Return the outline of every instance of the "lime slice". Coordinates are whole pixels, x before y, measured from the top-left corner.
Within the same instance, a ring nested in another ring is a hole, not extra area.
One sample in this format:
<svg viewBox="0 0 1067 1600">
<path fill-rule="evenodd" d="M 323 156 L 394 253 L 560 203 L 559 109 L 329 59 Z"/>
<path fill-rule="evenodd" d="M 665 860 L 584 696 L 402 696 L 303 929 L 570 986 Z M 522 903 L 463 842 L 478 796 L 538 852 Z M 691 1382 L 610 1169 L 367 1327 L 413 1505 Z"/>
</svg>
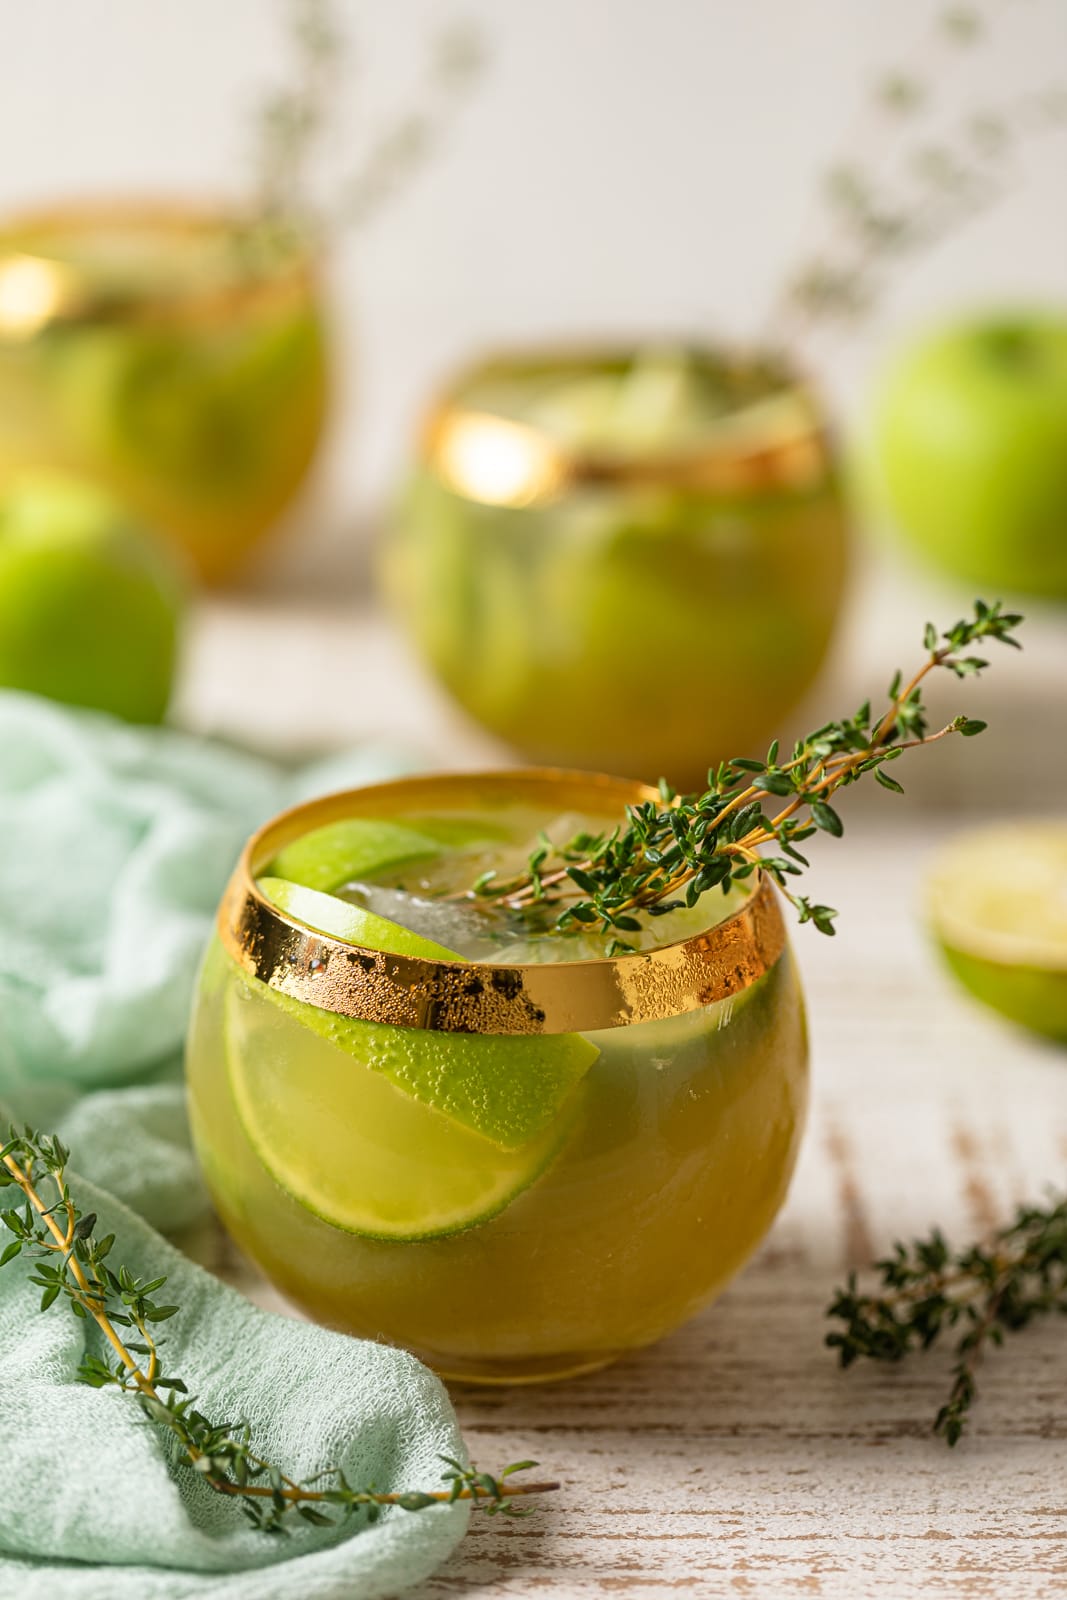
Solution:
<svg viewBox="0 0 1067 1600">
<path fill-rule="evenodd" d="M 1011 1019 L 1039 1033 L 1067 1041 L 1067 824 L 1054 821 L 1025 821 L 965 833 L 942 852 L 930 876 L 928 892 L 929 917 L 937 942 L 954 974 L 978 998 Z"/>
<path fill-rule="evenodd" d="M 360 1021 L 318 1008 L 267 988 L 267 996 L 305 1026 L 427 1106 L 507 1150 L 521 1149 L 556 1122 L 561 1108 L 597 1056 L 599 1050 L 580 1034 L 532 1036 L 492 1036 L 439 1032 Z M 270 877 L 258 883 L 264 894 L 283 911 L 314 928 L 359 945 L 396 954 L 448 960 L 462 959 L 443 947 L 377 915 L 333 897 Z"/>
<path fill-rule="evenodd" d="M 257 879 L 257 886 L 267 899 L 285 913 L 314 930 L 365 948 L 401 955 L 448 961 L 463 959 L 445 947 L 370 910 L 321 891 L 271 875 Z M 319 1016 L 315 1007 L 307 1006 Z"/>
<path fill-rule="evenodd" d="M 444 848 L 461 849 L 480 843 L 509 838 L 507 832 L 493 824 L 471 817 L 422 818 L 409 825 L 373 818 L 349 818 L 314 829 L 280 851 L 269 866 L 270 875 L 328 893 L 342 885 L 406 863 L 438 857 Z"/>
<path fill-rule="evenodd" d="M 254 494 L 272 468 L 280 417 L 288 419 L 318 365 L 319 332 L 314 319 L 300 317 L 270 324 L 255 336 L 248 327 L 228 342 L 199 340 L 195 335 L 103 326 L 65 342 L 54 374 L 65 422 L 78 439 L 114 461 L 203 500 Z"/>
<path fill-rule="evenodd" d="M 226 997 L 226 1030 L 230 1080 L 239 1118 L 260 1160 L 276 1181 L 303 1206 L 337 1228 L 382 1239 L 411 1241 L 449 1234 L 485 1221 L 511 1203 L 551 1162 L 570 1129 L 572 1118 L 564 1115 L 521 1150 L 505 1151 L 402 1090 L 346 1047 L 330 1042 L 298 1015 L 294 1003 L 278 1006 L 278 993 L 235 970 Z M 424 1033 L 422 1039 L 432 1043 L 443 1036 Z"/>
<path fill-rule="evenodd" d="M 426 833 L 386 820 L 349 818 L 314 829 L 281 850 L 270 864 L 271 876 L 316 890 L 330 891 L 346 883 L 410 860 L 435 856 L 441 853 L 442 844 Z"/>
</svg>

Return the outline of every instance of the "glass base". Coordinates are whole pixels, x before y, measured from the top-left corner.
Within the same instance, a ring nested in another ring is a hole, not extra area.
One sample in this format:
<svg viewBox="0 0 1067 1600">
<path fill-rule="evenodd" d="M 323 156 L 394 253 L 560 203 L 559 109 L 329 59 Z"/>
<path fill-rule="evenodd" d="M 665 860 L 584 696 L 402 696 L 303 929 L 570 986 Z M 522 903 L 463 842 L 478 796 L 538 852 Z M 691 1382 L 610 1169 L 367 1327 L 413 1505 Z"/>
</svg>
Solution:
<svg viewBox="0 0 1067 1600">
<path fill-rule="evenodd" d="M 599 1370 L 619 1359 L 623 1352 L 594 1356 L 577 1354 L 502 1360 L 460 1359 L 455 1356 L 443 1356 L 417 1349 L 415 1354 L 445 1382 L 479 1386 L 520 1386 L 567 1381 Z"/>
</svg>

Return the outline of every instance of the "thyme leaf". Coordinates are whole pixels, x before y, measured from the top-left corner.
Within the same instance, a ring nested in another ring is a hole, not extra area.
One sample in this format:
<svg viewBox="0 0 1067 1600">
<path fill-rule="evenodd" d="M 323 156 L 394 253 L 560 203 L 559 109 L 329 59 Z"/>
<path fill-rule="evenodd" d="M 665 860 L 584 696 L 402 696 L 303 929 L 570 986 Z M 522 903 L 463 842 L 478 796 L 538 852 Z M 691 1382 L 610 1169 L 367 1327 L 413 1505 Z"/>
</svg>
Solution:
<svg viewBox="0 0 1067 1600">
<path fill-rule="evenodd" d="M 826 1314 L 845 1325 L 826 1336 L 826 1344 L 837 1351 L 842 1369 L 862 1359 L 893 1363 L 913 1352 L 927 1350 L 944 1338 L 954 1339 L 955 1357 L 949 1394 L 933 1420 L 933 1431 L 953 1447 L 965 1431 L 978 1390 L 976 1368 L 989 1346 L 1000 1347 L 1006 1334 L 1019 1331 L 1040 1315 L 1067 1312 L 1067 1199 L 1046 1206 L 1020 1208 L 1011 1224 L 998 1231 L 989 1242 L 953 1250 L 939 1231 L 906 1244 L 897 1241 L 891 1255 L 873 1264 L 880 1278 L 880 1293 L 861 1293 L 855 1273 L 835 1294 Z"/>
<path fill-rule="evenodd" d="M 29 1281 L 41 1289 L 41 1311 L 63 1302 L 79 1320 L 94 1322 L 108 1347 L 103 1357 L 86 1351 L 78 1373 L 79 1380 L 94 1388 L 115 1387 L 171 1437 L 175 1462 L 197 1472 L 212 1491 L 237 1499 L 254 1528 L 269 1534 L 286 1534 L 294 1515 L 315 1526 L 333 1525 L 361 1511 L 371 1523 L 390 1505 L 411 1513 L 439 1504 L 468 1499 L 488 1514 L 515 1517 L 530 1514 L 515 1501 L 559 1489 L 558 1482 L 504 1483 L 514 1473 L 535 1468 L 535 1461 L 517 1463 L 494 1475 L 443 1456 L 442 1488 L 389 1492 L 349 1483 L 340 1467 L 329 1469 L 308 1483 L 299 1483 L 254 1451 L 249 1423 L 212 1420 L 200 1411 L 181 1377 L 165 1370 L 156 1326 L 178 1315 L 181 1307 L 155 1299 L 167 1277 L 143 1279 L 110 1259 L 116 1235 L 98 1236 L 96 1213 L 82 1213 L 73 1200 L 65 1176 L 70 1154 L 57 1136 L 11 1127 L 0 1153 L 0 1189 L 16 1190 L 19 1202 L 0 1211 L 0 1222 L 11 1238 L 0 1254 L 0 1268 L 22 1256 L 34 1263 Z"/>
<path fill-rule="evenodd" d="M 400 112 L 364 137 L 357 161 L 338 179 L 336 204 L 324 208 L 316 204 L 314 179 L 332 140 L 336 141 L 342 104 L 351 101 L 359 54 L 348 37 L 335 0 L 284 0 L 283 9 L 287 22 L 289 69 L 287 81 L 265 96 L 257 108 L 254 126 L 258 172 L 257 216 L 259 228 L 285 229 L 295 223 L 304 229 L 328 233 L 364 224 L 433 154 L 442 133 L 481 72 L 487 56 L 483 35 L 473 22 L 455 19 L 437 26 L 431 36 L 416 106 Z"/>
<path fill-rule="evenodd" d="M 889 791 L 903 793 L 901 784 L 883 769 L 907 750 L 928 746 L 954 734 L 969 738 L 983 731 L 986 723 L 960 715 L 932 733 L 922 689 L 929 674 L 942 669 L 961 679 L 980 675 L 988 663 L 968 651 L 979 641 L 993 641 L 1020 648 L 1014 634 L 1023 618 L 977 599 L 973 615 L 940 632 L 930 623 L 924 631 L 925 660 L 907 682 L 896 672 L 889 687 L 885 709 L 876 715 L 868 700 L 853 715 L 821 726 L 796 743 L 789 758 L 782 761 L 776 740 L 764 761 L 738 757 L 709 770 L 706 791 L 680 797 L 661 779 L 658 798 L 627 807 L 624 821 L 610 833 L 580 833 L 558 846 L 539 845 L 523 873 L 509 879 L 484 875 L 459 897 L 487 906 L 500 906 L 533 928 L 567 934 L 590 930 L 640 932 L 640 915 L 660 916 L 679 905 L 690 905 L 715 886 L 725 893 L 758 870 L 768 876 L 794 906 L 802 923 L 811 922 L 822 934 L 833 935 L 834 908 L 814 903 L 789 887 L 808 865 L 798 845 L 818 831 L 841 838 L 845 826 L 830 798 L 872 772 Z M 787 802 L 771 815 L 763 807 L 771 798 Z M 614 949 L 633 948 L 616 939 Z"/>
</svg>

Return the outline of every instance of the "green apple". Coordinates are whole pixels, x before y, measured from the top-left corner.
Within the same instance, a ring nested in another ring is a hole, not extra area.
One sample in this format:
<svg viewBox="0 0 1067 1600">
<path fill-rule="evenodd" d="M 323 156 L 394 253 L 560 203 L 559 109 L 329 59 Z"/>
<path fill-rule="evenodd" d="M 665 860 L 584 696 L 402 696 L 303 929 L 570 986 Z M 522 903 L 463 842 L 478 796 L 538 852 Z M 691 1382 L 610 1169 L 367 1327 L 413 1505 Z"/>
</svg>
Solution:
<svg viewBox="0 0 1067 1600">
<path fill-rule="evenodd" d="M 955 325 L 907 350 L 888 375 L 876 409 L 875 442 L 879 473 L 893 520 L 907 538 L 947 572 L 979 585 L 1067 598 L 1067 314 L 1029 312 L 1012 315 L 986 315 Z"/>
<path fill-rule="evenodd" d="M 184 585 L 174 557 L 108 496 L 78 479 L 53 472 L 22 472 L 0 485 L 0 686 L 34 692 L 66 703 L 100 709 L 134 722 L 159 722 L 167 708 L 173 678 Z"/>
</svg>

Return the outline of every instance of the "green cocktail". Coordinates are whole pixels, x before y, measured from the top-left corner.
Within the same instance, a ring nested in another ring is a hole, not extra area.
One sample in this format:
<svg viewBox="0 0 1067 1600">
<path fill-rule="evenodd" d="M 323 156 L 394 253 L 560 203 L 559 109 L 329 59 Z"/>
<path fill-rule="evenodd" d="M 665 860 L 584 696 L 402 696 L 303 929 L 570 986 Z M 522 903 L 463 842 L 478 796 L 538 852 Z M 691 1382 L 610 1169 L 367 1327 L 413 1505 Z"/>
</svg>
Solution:
<svg viewBox="0 0 1067 1600">
<path fill-rule="evenodd" d="M 610 770 L 665 773 L 683 788 L 701 781 L 709 761 L 761 745 L 800 700 L 823 660 L 839 610 L 846 564 L 846 513 L 837 462 L 819 400 L 778 359 L 728 357 L 719 351 L 642 351 L 500 359 L 466 373 L 449 391 L 427 425 L 421 457 L 405 492 L 386 551 L 385 575 L 394 603 L 423 659 L 469 713 L 534 759 Z"/>
<path fill-rule="evenodd" d="M 252 842 L 228 892 L 202 976 L 187 1058 L 191 1115 L 203 1166 L 225 1224 L 284 1292 L 320 1321 L 409 1346 L 446 1374 L 481 1381 L 530 1381 L 588 1369 L 660 1337 L 722 1288 L 762 1238 L 783 1199 L 794 1162 L 806 1103 L 806 1043 L 801 996 L 772 891 L 709 895 L 650 924 L 633 953 L 610 955 L 599 933 L 566 940 L 465 902 L 460 891 L 485 870 L 509 870 L 538 838 L 613 824 L 625 804 L 648 793 L 635 784 L 560 774 L 522 773 L 403 781 L 311 804 L 276 821 Z"/>
<path fill-rule="evenodd" d="M 228 575 L 276 520 L 303 479 L 319 441 L 326 398 L 326 356 L 314 262 L 304 241 L 248 226 L 238 217 L 159 206 L 95 207 L 16 218 L 0 229 L 0 467 L 59 467 L 77 472 L 115 493 L 189 553 L 198 571 L 211 582 Z"/>
</svg>

